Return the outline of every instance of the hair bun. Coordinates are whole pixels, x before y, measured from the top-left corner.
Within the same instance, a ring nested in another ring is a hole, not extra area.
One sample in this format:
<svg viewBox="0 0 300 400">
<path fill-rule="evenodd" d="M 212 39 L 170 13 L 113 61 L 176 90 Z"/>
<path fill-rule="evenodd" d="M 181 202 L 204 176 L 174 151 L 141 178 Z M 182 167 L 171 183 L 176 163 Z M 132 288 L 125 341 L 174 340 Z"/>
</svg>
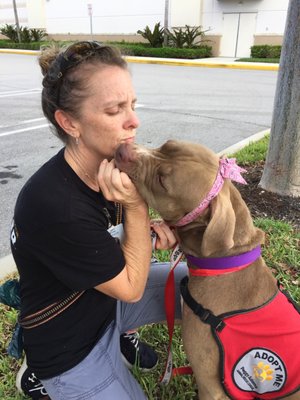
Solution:
<svg viewBox="0 0 300 400">
<path fill-rule="evenodd" d="M 49 70 L 49 69 L 51 65 L 57 57 L 60 52 L 59 46 L 55 45 L 50 45 L 52 46 L 45 47 L 41 47 L 41 53 L 38 60 L 43 76 L 45 76 Z"/>
</svg>

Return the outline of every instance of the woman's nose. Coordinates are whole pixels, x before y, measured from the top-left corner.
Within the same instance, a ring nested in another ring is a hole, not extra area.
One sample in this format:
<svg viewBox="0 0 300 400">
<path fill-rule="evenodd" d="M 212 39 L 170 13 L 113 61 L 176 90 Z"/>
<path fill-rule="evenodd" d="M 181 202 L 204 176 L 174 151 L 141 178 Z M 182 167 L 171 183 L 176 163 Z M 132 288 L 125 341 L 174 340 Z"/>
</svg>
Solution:
<svg viewBox="0 0 300 400">
<path fill-rule="evenodd" d="M 135 111 L 134 110 L 130 110 L 128 113 L 127 118 L 125 122 L 125 129 L 136 129 L 139 125 L 139 120 Z"/>
</svg>

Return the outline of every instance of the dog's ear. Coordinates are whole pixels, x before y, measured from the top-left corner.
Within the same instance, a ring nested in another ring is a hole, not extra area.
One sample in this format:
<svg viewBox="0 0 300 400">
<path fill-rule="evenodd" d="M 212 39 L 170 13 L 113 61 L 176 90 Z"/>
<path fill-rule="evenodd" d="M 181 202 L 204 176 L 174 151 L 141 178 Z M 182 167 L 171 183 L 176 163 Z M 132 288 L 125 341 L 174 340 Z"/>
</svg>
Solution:
<svg viewBox="0 0 300 400">
<path fill-rule="evenodd" d="M 230 190 L 228 185 L 224 185 L 218 196 L 213 199 L 210 204 L 210 219 L 207 227 L 204 233 L 201 246 L 201 252 L 203 256 L 208 257 L 212 255 L 216 252 L 225 251 L 230 249 L 234 246 L 234 242 L 233 238 L 235 229 L 236 217 L 230 198 Z"/>
</svg>

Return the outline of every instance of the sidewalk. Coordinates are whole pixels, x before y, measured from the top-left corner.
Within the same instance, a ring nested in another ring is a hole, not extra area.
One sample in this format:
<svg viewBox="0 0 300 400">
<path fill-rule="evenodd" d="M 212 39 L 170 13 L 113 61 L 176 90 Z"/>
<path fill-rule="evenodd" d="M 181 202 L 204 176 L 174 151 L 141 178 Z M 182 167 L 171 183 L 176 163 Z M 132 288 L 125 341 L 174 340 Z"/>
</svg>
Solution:
<svg viewBox="0 0 300 400">
<path fill-rule="evenodd" d="M 277 71 L 279 68 L 279 64 L 273 63 L 268 63 L 236 62 L 237 58 L 225 57 L 216 57 L 200 59 L 183 59 L 161 58 L 142 57 L 130 56 L 125 56 L 126 61 L 130 63 L 158 64 L 164 65 L 183 66 L 197 67 L 218 68 L 244 69 L 253 70 L 264 70 Z M 35 55 L 35 56 L 39 55 L 39 51 L 26 50 L 10 49 L 0 49 L 0 53 L 13 54 Z"/>
</svg>

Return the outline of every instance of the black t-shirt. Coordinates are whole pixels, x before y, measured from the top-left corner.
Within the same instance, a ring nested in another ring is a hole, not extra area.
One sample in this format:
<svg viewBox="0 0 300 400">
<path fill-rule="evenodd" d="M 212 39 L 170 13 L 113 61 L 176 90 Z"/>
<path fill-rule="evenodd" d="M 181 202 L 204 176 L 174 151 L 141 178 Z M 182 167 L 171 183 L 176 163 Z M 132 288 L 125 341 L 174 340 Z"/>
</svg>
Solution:
<svg viewBox="0 0 300 400">
<path fill-rule="evenodd" d="M 94 289 L 98 284 L 108 281 L 120 273 L 126 263 L 119 244 L 107 231 L 110 214 L 112 225 L 116 222 L 115 208 L 114 203 L 109 202 L 99 193 L 94 191 L 84 184 L 67 163 L 64 158 L 64 148 L 59 153 L 42 166 L 29 180 L 22 189 L 16 203 L 11 243 L 12 252 L 20 275 L 21 297 L 21 318 L 38 311 L 55 302 L 67 298 L 72 292 L 85 290 L 84 294 L 73 304 L 59 315 L 44 324 L 32 329 L 24 329 L 24 342 L 28 365 L 33 369 L 38 377 L 44 379 L 57 375 L 75 366 L 89 353 L 108 325 L 115 318 L 116 300 Z"/>
</svg>

